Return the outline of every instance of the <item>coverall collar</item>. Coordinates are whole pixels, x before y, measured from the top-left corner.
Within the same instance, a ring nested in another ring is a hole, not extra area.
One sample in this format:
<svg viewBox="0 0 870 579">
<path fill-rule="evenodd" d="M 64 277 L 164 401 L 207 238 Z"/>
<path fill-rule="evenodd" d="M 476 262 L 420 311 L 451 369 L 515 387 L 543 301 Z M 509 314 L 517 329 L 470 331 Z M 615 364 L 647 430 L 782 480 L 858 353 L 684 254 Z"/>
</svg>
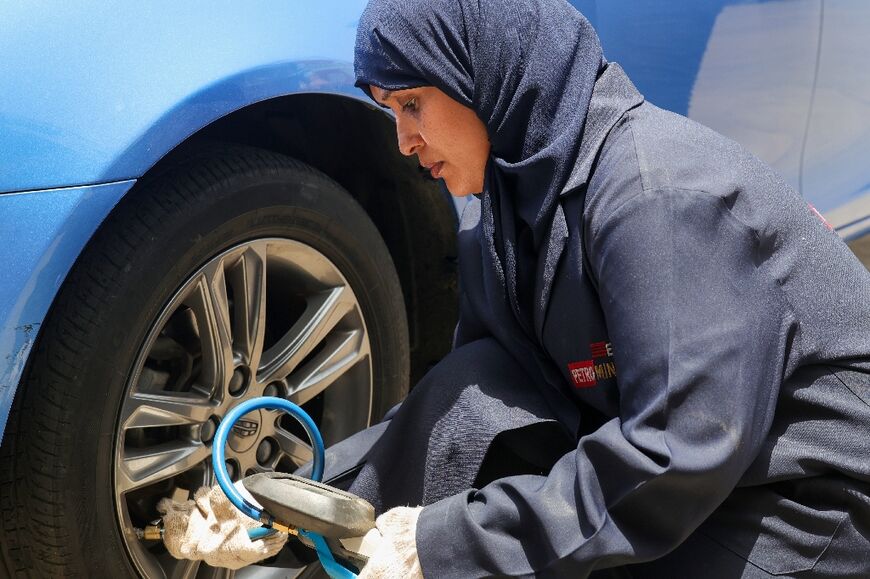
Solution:
<svg viewBox="0 0 870 579">
<path fill-rule="evenodd" d="M 587 183 L 602 145 L 609 132 L 623 116 L 626 112 L 644 103 L 644 98 L 625 73 L 621 66 L 614 62 L 609 62 L 602 71 L 594 86 L 589 106 L 579 154 L 569 179 L 562 191 L 562 196 Z"/>
<path fill-rule="evenodd" d="M 592 92 L 578 156 L 568 181 L 561 193 L 562 197 L 586 185 L 605 139 L 611 130 L 628 111 L 640 105 L 645 100 L 619 65 L 615 63 L 608 63 L 596 81 Z M 543 339 L 543 331 L 556 269 L 570 233 L 561 203 L 555 209 L 548 233 L 548 242 L 543 245 L 537 263 L 534 294 L 533 320 L 535 335 L 540 343 Z"/>
</svg>

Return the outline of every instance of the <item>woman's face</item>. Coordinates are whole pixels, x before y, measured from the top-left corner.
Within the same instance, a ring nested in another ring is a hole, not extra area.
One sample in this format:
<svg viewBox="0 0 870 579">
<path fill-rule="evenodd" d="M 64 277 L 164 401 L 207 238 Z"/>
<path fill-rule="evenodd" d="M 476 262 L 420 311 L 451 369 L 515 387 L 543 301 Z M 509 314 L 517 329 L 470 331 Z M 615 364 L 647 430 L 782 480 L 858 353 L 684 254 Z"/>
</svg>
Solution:
<svg viewBox="0 0 870 579">
<path fill-rule="evenodd" d="M 456 101 L 440 90 L 431 86 L 392 91 L 371 86 L 371 91 L 376 101 L 390 108 L 396 116 L 397 136 L 399 149 L 405 155 L 416 154 L 420 165 L 430 170 L 433 177 L 442 178 L 451 194 L 455 196 L 462 196 L 482 192 L 485 166 L 490 152 L 490 144 L 485 126 L 473 110 Z"/>
</svg>

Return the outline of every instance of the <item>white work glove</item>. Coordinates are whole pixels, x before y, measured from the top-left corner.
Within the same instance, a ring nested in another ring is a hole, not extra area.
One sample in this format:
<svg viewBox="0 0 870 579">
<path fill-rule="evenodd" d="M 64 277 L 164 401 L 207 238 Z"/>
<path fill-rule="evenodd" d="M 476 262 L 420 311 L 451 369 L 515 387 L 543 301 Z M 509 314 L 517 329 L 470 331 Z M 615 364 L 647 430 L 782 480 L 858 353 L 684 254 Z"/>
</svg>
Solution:
<svg viewBox="0 0 870 579">
<path fill-rule="evenodd" d="M 201 560 L 211 566 L 236 570 L 277 554 L 286 543 L 287 534 L 278 532 L 264 538 L 252 541 L 247 534 L 248 529 L 262 525 L 244 514 L 232 504 L 219 487 L 201 487 L 194 495 L 194 499 L 180 503 L 164 497 L 158 504 L 157 509 L 162 515 L 164 529 L 163 542 L 170 554 L 177 559 Z"/>
<path fill-rule="evenodd" d="M 376 526 L 381 535 L 381 539 L 367 563 L 359 575 L 359 579 L 423 579 L 421 567 L 417 552 L 415 536 L 418 518 L 423 507 L 397 507 L 386 512 L 376 519 Z"/>
</svg>

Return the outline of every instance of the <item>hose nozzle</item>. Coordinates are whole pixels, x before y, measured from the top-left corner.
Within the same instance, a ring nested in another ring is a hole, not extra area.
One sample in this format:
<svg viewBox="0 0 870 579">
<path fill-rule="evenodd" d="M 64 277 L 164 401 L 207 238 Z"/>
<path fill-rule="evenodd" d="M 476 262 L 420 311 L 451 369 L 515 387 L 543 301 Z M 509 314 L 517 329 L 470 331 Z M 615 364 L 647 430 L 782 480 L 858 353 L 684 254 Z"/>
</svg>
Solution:
<svg viewBox="0 0 870 579">
<path fill-rule="evenodd" d="M 136 528 L 133 529 L 138 539 L 148 541 L 161 541 L 163 536 L 163 531 L 162 520 L 159 519 L 154 521 L 150 524 L 146 525 L 144 529 Z"/>
</svg>

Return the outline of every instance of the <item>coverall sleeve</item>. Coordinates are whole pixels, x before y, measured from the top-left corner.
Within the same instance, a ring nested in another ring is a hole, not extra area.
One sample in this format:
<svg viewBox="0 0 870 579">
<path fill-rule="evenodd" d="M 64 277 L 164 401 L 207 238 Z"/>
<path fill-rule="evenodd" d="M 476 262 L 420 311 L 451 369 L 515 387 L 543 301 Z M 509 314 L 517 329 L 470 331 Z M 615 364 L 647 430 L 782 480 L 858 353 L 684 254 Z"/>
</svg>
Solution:
<svg viewBox="0 0 870 579">
<path fill-rule="evenodd" d="M 614 353 L 620 414 L 579 440 L 576 450 L 562 457 L 547 476 L 524 475 L 505 478 L 424 508 L 416 534 L 424 575 L 433 577 L 532 576 L 582 577 L 594 570 L 657 559 L 678 546 L 728 496 L 757 454 L 769 430 L 794 326 L 786 303 L 770 269 L 773 253 L 752 230 L 733 217 L 723 199 L 703 192 L 680 190 L 648 190 L 619 206 L 586 231 L 587 247 Z"/>
</svg>

